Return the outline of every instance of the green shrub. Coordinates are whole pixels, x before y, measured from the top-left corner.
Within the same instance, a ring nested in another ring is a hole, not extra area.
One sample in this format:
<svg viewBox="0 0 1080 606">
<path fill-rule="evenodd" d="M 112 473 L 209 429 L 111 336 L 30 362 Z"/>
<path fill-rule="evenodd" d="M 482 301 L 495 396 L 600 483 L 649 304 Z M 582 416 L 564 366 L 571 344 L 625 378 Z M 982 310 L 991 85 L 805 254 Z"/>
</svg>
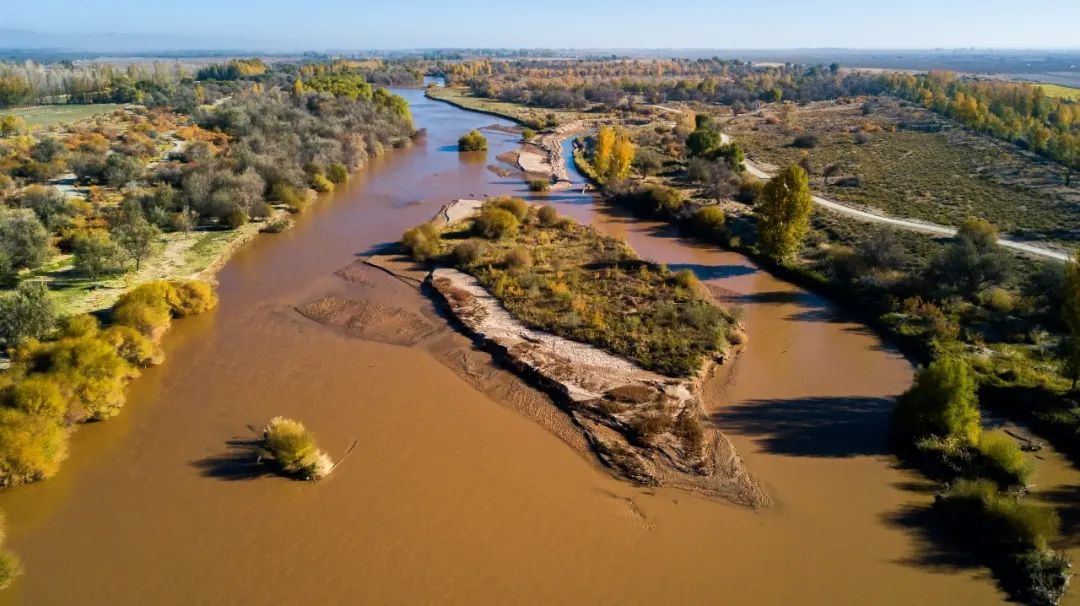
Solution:
<svg viewBox="0 0 1080 606">
<path fill-rule="evenodd" d="M 98 229 L 86 231 L 77 235 L 73 238 L 72 249 L 74 256 L 74 267 L 77 272 L 92 279 L 96 279 L 102 275 L 119 273 L 124 270 L 126 256 L 122 249 L 105 231 Z"/>
<path fill-rule="evenodd" d="M 953 484 L 942 496 L 939 502 L 956 514 L 955 518 L 971 526 L 973 530 L 983 534 L 985 539 L 1011 549 L 1046 549 L 1048 541 L 1056 537 L 1060 529 L 1060 519 L 1053 508 L 1028 502 L 1009 494 L 999 492 L 997 484 L 989 480 L 972 480 L 962 479 Z"/>
<path fill-rule="evenodd" d="M 485 204 L 485 208 L 496 208 L 504 210 L 512 214 L 519 222 L 524 221 L 528 215 L 529 209 L 529 204 L 520 198 L 510 197 L 505 197 L 490 198 Z"/>
<path fill-rule="evenodd" d="M 718 206 L 707 206 L 698 210 L 691 219 L 691 226 L 695 233 L 704 238 L 717 241 L 724 236 L 726 232 L 725 225 L 725 216 L 723 210 Z"/>
<path fill-rule="evenodd" d="M 163 360 L 163 351 L 156 343 L 133 327 L 119 324 L 108 328 L 101 333 L 101 338 L 115 348 L 119 356 L 134 367 L 144 368 L 160 364 Z"/>
<path fill-rule="evenodd" d="M 1014 563 L 1026 585 L 1018 597 L 1023 603 L 1049 606 L 1059 604 L 1072 576 L 1070 560 L 1064 555 L 1048 550 L 1030 550 L 1016 556 Z"/>
<path fill-rule="evenodd" d="M 898 399 L 895 414 L 898 429 L 914 439 L 932 435 L 943 437 L 957 437 L 968 445 L 975 445 L 979 438 L 981 417 L 976 398 L 976 378 L 966 363 L 959 358 L 947 357 L 936 360 L 918 372 L 911 388 Z"/>
<path fill-rule="evenodd" d="M 534 263 L 531 253 L 525 247 L 517 247 L 508 251 L 503 260 L 504 265 L 513 272 L 521 272 L 531 268 Z"/>
<path fill-rule="evenodd" d="M 138 373 L 119 354 L 112 344 L 97 335 L 75 338 L 67 338 L 54 342 L 40 344 L 35 354 L 37 370 L 52 375 L 60 386 L 69 402 L 69 417 L 76 421 L 105 419 L 115 415 L 125 402 L 124 389 L 126 381 Z"/>
<path fill-rule="evenodd" d="M 302 424 L 294 420 L 278 416 L 272 419 L 264 430 L 264 447 L 268 454 L 279 466 L 284 473 L 307 479 L 319 479 L 326 476 L 333 468 L 333 462 L 327 454 L 317 448 L 313 437 Z"/>
<path fill-rule="evenodd" d="M 487 239 L 496 240 L 511 236 L 517 232 L 520 223 L 514 214 L 500 208 L 486 208 L 474 219 L 474 227 L 479 234 Z"/>
<path fill-rule="evenodd" d="M 477 130 L 473 130 L 459 138 L 458 145 L 459 151 L 465 152 L 474 151 L 483 151 L 488 149 L 488 144 L 486 138 Z"/>
<path fill-rule="evenodd" d="M 470 266 L 485 254 L 487 246 L 485 242 L 475 239 L 470 239 L 456 245 L 452 252 L 455 260 L 458 264 L 466 267 Z"/>
<path fill-rule="evenodd" d="M 0 549 L 0 590 L 7 589 L 22 572 L 21 564 L 17 556 L 10 551 L 5 549 Z M 4 517 L 0 514 L 0 545 L 6 540 L 6 525 Z"/>
<path fill-rule="evenodd" d="M 673 274 L 673 282 L 679 287 L 686 289 L 694 289 L 698 287 L 700 283 L 695 273 L 689 269 L 683 269 Z"/>
<path fill-rule="evenodd" d="M 803 134 L 795 137 L 791 145 L 798 148 L 807 149 L 815 148 L 819 142 L 817 137 L 812 134 Z"/>
<path fill-rule="evenodd" d="M 157 339 L 171 326 L 171 315 L 168 307 L 153 305 L 139 301 L 134 301 L 114 307 L 112 312 L 114 322 L 119 325 L 130 327 L 151 338 Z"/>
<path fill-rule="evenodd" d="M 327 170 L 327 176 L 330 181 L 336 184 L 345 183 L 349 177 L 349 172 L 346 166 L 340 163 L 331 163 Z"/>
<path fill-rule="evenodd" d="M 229 229 L 236 229 L 245 225 L 249 222 L 250 217 L 248 213 L 242 209 L 238 208 L 227 213 L 222 219 L 223 225 Z"/>
<path fill-rule="evenodd" d="M 55 307 L 44 283 L 39 281 L 26 281 L 19 284 L 14 291 L 0 296 L 0 346 L 14 347 L 28 339 L 42 337 L 52 328 L 56 320 Z"/>
<path fill-rule="evenodd" d="M 648 184 L 644 186 L 616 193 L 614 198 L 617 202 L 628 206 L 636 213 L 648 216 L 658 216 L 664 218 L 675 218 L 685 205 L 685 198 L 681 191 L 667 186 L 656 184 Z"/>
<path fill-rule="evenodd" d="M 60 325 L 60 336 L 63 338 L 76 338 L 97 335 L 100 329 L 100 323 L 97 318 L 89 314 L 78 314 L 65 318 Z"/>
<path fill-rule="evenodd" d="M 540 224 L 545 227 L 550 227 L 556 225 L 559 221 L 559 216 L 557 210 L 553 207 L 549 205 L 543 205 L 538 211 L 537 216 Z"/>
<path fill-rule="evenodd" d="M 760 193 L 764 186 L 763 182 L 748 173 L 744 173 L 741 178 L 735 198 L 736 200 L 745 204 L 753 204 L 755 200 Z"/>
<path fill-rule="evenodd" d="M 334 182 L 329 179 L 324 175 L 320 173 L 312 175 L 310 182 L 311 188 L 320 193 L 327 193 L 333 191 L 334 187 Z"/>
<path fill-rule="evenodd" d="M 22 567 L 19 558 L 9 550 L 0 550 L 0 590 L 8 588 L 22 573 Z"/>
<path fill-rule="evenodd" d="M 271 189 L 271 197 L 279 201 L 287 206 L 290 212 L 297 213 L 301 212 L 308 206 L 308 199 L 290 185 L 283 183 L 277 183 Z"/>
<path fill-rule="evenodd" d="M 58 420 L 50 417 L 29 415 L 17 409 L 0 408 L 0 486 L 11 486 L 39 480 L 53 476 L 68 453 L 68 432 L 63 428 Z"/>
<path fill-rule="evenodd" d="M 437 256 L 440 250 L 440 231 L 433 223 L 425 223 L 408 230 L 402 236 L 401 243 L 403 247 L 411 256 L 415 260 L 421 262 L 427 261 Z"/>
<path fill-rule="evenodd" d="M 533 192 L 544 192 L 549 190 L 551 184 L 549 180 L 545 179 L 534 179 L 528 181 L 528 189 Z"/>
<path fill-rule="evenodd" d="M 524 128 L 522 132 L 522 136 L 525 141 L 529 141 L 536 136 L 536 131 L 530 128 Z"/>
<path fill-rule="evenodd" d="M 63 418 L 67 411 L 67 400 L 63 395 L 59 385 L 54 377 L 50 375 L 37 373 L 26 376 L 14 384 L 11 389 L 10 402 L 11 406 L 27 414 L 58 419 Z"/>
<path fill-rule="evenodd" d="M 994 311 L 1001 313 L 1008 313 L 1012 312 L 1016 304 L 1014 296 L 1007 290 L 999 286 L 992 286 L 979 293 L 979 302 L 986 307 Z"/>
<path fill-rule="evenodd" d="M 204 281 L 184 279 L 177 279 L 168 281 L 172 289 L 167 301 L 174 316 L 181 317 L 200 314 L 212 309 L 217 305 L 218 299 L 211 285 Z"/>
<path fill-rule="evenodd" d="M 1016 441 L 1003 431 L 998 430 L 984 433 L 979 438 L 977 449 L 989 466 L 1003 474 L 1009 483 L 1022 486 L 1027 485 L 1034 471 L 1033 463 L 1029 458 L 1020 448 Z"/>
<path fill-rule="evenodd" d="M 289 229 L 293 226 L 293 221 L 287 217 L 282 216 L 278 216 L 269 221 L 265 226 L 260 229 L 261 232 L 266 233 L 280 233 Z"/>
</svg>

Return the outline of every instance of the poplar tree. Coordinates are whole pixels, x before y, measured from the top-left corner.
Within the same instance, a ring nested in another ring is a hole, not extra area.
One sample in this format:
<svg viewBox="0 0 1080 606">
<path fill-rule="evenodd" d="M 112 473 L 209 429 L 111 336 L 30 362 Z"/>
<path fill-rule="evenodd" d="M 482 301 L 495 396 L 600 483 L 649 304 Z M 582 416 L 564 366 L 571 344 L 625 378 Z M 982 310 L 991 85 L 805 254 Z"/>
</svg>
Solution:
<svg viewBox="0 0 1080 606">
<path fill-rule="evenodd" d="M 793 257 L 809 229 L 809 221 L 812 210 L 812 202 L 807 173 L 798 165 L 791 165 L 769 180 L 764 186 L 754 206 L 757 223 L 758 236 L 762 252 L 775 261 L 782 262 Z"/>
<path fill-rule="evenodd" d="M 604 177 L 609 174 L 615 142 L 615 130 L 609 126 L 601 126 L 596 137 L 596 143 L 594 151 L 593 167 L 597 175 Z"/>
</svg>

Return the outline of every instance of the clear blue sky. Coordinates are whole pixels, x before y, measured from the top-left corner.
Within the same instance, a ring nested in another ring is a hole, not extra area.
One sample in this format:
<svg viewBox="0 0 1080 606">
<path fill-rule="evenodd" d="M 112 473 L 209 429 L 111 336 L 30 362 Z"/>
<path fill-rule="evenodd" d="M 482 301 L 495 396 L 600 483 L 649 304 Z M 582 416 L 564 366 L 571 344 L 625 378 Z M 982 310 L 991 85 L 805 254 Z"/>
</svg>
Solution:
<svg viewBox="0 0 1080 606">
<path fill-rule="evenodd" d="M 456 47 L 697 48 L 772 48 L 827 47 L 872 48 L 995 47 L 1080 48 L 1080 0 L 816 0 L 774 0 L 767 2 L 715 0 L 352 0 L 183 0 L 175 3 L 152 0 L 0 0 L 0 28 L 69 34 L 118 33 L 184 35 L 219 46 L 248 47 L 253 43 L 287 49 Z"/>
</svg>

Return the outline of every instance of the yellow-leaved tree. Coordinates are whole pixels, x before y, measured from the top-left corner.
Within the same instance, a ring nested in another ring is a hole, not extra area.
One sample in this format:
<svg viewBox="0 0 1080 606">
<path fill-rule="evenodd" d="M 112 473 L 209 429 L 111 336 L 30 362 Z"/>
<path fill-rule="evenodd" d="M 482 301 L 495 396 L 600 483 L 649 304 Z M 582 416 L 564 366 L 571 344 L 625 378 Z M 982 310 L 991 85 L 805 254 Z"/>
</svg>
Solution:
<svg viewBox="0 0 1080 606">
<path fill-rule="evenodd" d="M 631 167 L 635 154 L 635 147 L 628 134 L 624 130 L 616 136 L 613 146 L 612 157 L 609 168 L 609 172 L 606 176 L 606 181 L 610 183 L 625 179 L 629 176 Z"/>
<path fill-rule="evenodd" d="M 596 137 L 596 144 L 594 150 L 593 167 L 597 175 L 602 178 L 608 174 L 610 170 L 616 135 L 614 129 L 609 126 L 601 126 Z"/>
</svg>

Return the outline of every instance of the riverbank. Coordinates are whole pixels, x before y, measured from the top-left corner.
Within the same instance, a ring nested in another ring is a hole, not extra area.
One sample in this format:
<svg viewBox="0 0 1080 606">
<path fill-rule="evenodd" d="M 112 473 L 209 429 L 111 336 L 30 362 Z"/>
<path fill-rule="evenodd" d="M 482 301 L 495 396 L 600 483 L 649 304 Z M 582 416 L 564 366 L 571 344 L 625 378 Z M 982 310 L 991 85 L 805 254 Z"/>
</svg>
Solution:
<svg viewBox="0 0 1080 606">
<path fill-rule="evenodd" d="M 472 96 L 466 88 L 452 87 L 432 87 L 425 88 L 425 94 L 428 98 L 447 103 L 465 110 L 501 117 L 512 121 L 520 125 L 538 130 L 567 123 L 571 121 L 586 119 L 588 114 L 571 110 L 560 109 L 532 108 L 513 103 Z"/>
<path fill-rule="evenodd" d="M 414 346 L 387 344 L 330 330 L 299 315 L 295 307 L 328 297 L 367 299 L 422 315 L 445 328 L 427 297 L 395 279 L 371 271 L 360 281 L 343 280 L 334 273 L 431 217 L 443 202 L 477 193 L 528 196 L 519 178 L 501 178 L 450 149 L 461 134 L 494 121 L 405 91 L 428 141 L 376 161 L 331 199 L 298 217 L 295 228 L 280 238 L 255 238 L 221 270 L 218 311 L 178 323 L 164 343 L 169 362 L 131 383 L 128 409 L 114 421 L 87 426 L 74 437 L 72 457 L 56 479 L 0 495 L 10 526 L 9 546 L 23 558 L 28 573 L 0 597 L 0 605 L 139 604 L 153 594 L 163 606 L 228 602 L 533 603 L 744 603 L 764 606 L 874 603 L 883 606 L 1001 603 L 1002 597 L 979 570 L 960 563 L 942 567 L 937 543 L 903 521 L 931 503 L 917 476 L 896 467 L 883 440 L 888 399 L 910 384 L 910 365 L 824 300 L 773 278 L 739 255 L 679 238 L 663 223 L 635 219 L 573 189 L 546 199 L 560 213 L 629 243 L 640 257 L 696 271 L 709 287 L 724 288 L 753 339 L 704 386 L 710 415 L 778 504 L 759 511 L 665 487 L 639 487 L 616 478 L 548 425 L 518 411 L 524 406 L 563 424 L 564 413 L 459 333 L 448 328 Z M 278 414 L 302 419 L 328 452 L 338 453 L 359 442 L 348 462 L 317 486 L 259 474 L 230 445 Z M 516 137 L 489 136 L 492 156 L 517 147 Z M 296 566 L 298 553 L 313 565 Z"/>
</svg>

